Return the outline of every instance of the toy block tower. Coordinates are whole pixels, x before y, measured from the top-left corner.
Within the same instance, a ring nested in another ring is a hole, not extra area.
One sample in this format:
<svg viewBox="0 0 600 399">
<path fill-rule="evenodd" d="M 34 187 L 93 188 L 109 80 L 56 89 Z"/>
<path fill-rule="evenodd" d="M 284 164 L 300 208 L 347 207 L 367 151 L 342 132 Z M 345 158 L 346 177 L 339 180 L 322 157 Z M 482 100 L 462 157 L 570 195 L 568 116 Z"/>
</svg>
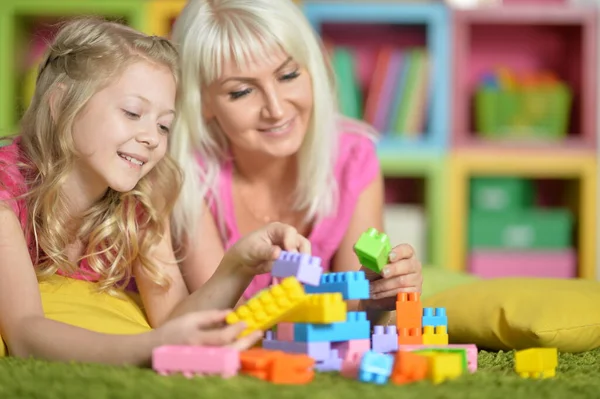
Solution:
<svg viewBox="0 0 600 399">
<path fill-rule="evenodd" d="M 447 332 L 448 324 L 445 308 L 424 308 L 423 311 L 422 323 L 423 327 L 423 344 L 428 345 L 448 345 L 449 341 Z"/>
</svg>

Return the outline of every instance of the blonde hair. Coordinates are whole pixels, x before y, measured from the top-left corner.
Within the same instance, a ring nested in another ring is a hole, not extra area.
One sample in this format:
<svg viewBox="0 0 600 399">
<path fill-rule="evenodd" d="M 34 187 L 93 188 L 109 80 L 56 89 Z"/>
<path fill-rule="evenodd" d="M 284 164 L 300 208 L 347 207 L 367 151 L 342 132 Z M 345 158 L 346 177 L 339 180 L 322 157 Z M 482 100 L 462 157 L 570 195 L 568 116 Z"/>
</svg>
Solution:
<svg viewBox="0 0 600 399">
<path fill-rule="evenodd" d="M 35 241 L 32 257 L 38 277 L 42 279 L 59 271 L 68 274 L 80 271 L 77 262 L 71 262 L 65 253 L 66 246 L 77 238 L 82 238 L 85 250 L 81 260 L 86 259 L 91 270 L 99 275 L 98 289 L 113 291 L 126 285 L 130 279 L 132 262 L 139 262 L 143 270 L 159 285 L 166 287 L 169 283 L 149 255 L 150 249 L 160 241 L 181 184 L 181 172 L 174 161 L 167 155 L 130 192 L 122 193 L 109 189 L 101 199 L 76 220 L 70 213 L 62 188 L 66 178 L 73 167 L 76 156 L 72 135 L 73 122 L 93 95 L 115 79 L 131 64 L 142 61 L 168 67 L 178 81 L 178 55 L 173 45 L 165 39 L 147 36 L 125 25 L 96 18 L 77 18 L 64 24 L 49 47 L 40 65 L 35 91 L 30 105 L 22 119 L 20 137 L 24 161 L 21 166 L 29 188 L 26 197 L 28 216 L 28 234 L 32 235 Z M 55 111 L 51 110 L 51 99 Z"/>
<path fill-rule="evenodd" d="M 180 198 L 175 206 L 173 214 L 173 233 L 179 239 L 194 237 L 203 198 L 218 198 L 217 188 L 219 171 L 228 154 L 227 142 L 224 135 L 212 130 L 201 117 L 202 89 L 219 77 L 225 63 L 233 62 L 242 69 L 254 57 L 266 58 L 272 50 L 282 49 L 307 69 L 312 81 L 313 95 L 313 110 L 307 134 L 298 154 L 299 170 L 294 209 L 306 210 L 307 220 L 329 215 L 337 205 L 337 186 L 334 175 L 338 136 L 336 111 L 335 76 L 332 69 L 324 57 L 323 47 L 318 37 L 300 10 L 291 0 L 189 0 L 175 23 L 172 39 L 177 45 L 183 62 L 178 109 L 170 150 L 173 156 L 184 170 L 185 179 Z M 202 158 L 203 166 L 199 165 L 195 156 Z"/>
</svg>

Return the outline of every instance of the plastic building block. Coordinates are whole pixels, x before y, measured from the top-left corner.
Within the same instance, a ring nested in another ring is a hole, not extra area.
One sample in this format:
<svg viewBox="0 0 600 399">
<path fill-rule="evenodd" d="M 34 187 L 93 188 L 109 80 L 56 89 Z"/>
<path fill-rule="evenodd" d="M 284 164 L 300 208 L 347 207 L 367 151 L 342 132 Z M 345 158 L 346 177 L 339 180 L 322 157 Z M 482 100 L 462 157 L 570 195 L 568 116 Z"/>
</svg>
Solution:
<svg viewBox="0 0 600 399">
<path fill-rule="evenodd" d="M 344 377 L 352 379 L 357 379 L 361 363 L 364 353 L 358 352 L 354 352 L 352 353 L 348 353 L 343 359 L 341 368 L 340 373 Z"/>
<path fill-rule="evenodd" d="M 374 352 L 385 353 L 393 352 L 397 351 L 398 347 L 398 338 L 396 326 L 386 326 L 378 325 L 374 327 L 374 331 L 372 337 L 372 349 Z"/>
<path fill-rule="evenodd" d="M 364 352 L 360 365 L 358 375 L 358 379 L 363 382 L 369 382 L 377 384 L 386 384 L 391 374 L 394 362 L 394 356 L 386 354 L 378 353 L 372 351 Z"/>
<path fill-rule="evenodd" d="M 364 271 L 360 271 L 356 272 L 349 272 L 327 273 L 322 275 L 318 286 L 306 286 L 304 291 L 308 294 L 327 293 L 341 293 L 344 300 L 348 300 L 369 299 L 370 295 L 369 286 L 370 282 L 366 278 Z"/>
<path fill-rule="evenodd" d="M 398 338 L 398 343 L 399 347 L 403 345 L 419 345 L 423 344 L 422 328 L 418 327 L 419 328 L 402 328 L 397 330 Z"/>
<path fill-rule="evenodd" d="M 289 354 L 279 351 L 268 350 L 261 348 L 255 348 L 240 352 L 241 368 L 242 373 L 277 384 L 305 384 L 311 382 L 314 377 L 314 371 L 313 369 L 315 361 L 307 355 L 297 354 Z"/>
<path fill-rule="evenodd" d="M 305 301 L 304 301 L 292 311 L 280 319 L 284 322 L 289 322 L 320 323 L 320 324 L 346 321 L 347 315 L 347 305 L 343 298 L 341 293 L 324 293 L 320 294 L 312 294 L 308 295 Z"/>
<path fill-rule="evenodd" d="M 428 358 L 428 377 L 435 385 L 448 380 L 454 379 L 460 376 L 463 372 L 461 356 L 459 354 L 447 353 L 438 353 L 432 352 L 430 353 L 422 353 L 421 355 Z"/>
<path fill-rule="evenodd" d="M 515 371 L 523 378 L 531 378 L 542 379 L 554 377 L 556 374 L 556 368 L 558 364 L 558 353 L 557 348 L 531 348 L 523 350 L 517 351 L 514 358 L 515 364 Z"/>
<path fill-rule="evenodd" d="M 357 339 L 370 339 L 370 321 L 367 321 L 366 312 L 347 312 L 347 321 L 327 324 L 297 323 L 295 325 L 294 335 L 295 341 L 305 342 L 318 341 L 323 341 L 336 342 Z"/>
<path fill-rule="evenodd" d="M 176 373 L 180 373 L 189 379 L 195 375 L 212 375 L 217 374 L 224 378 L 228 378 L 237 375 L 240 368 L 240 355 L 239 351 L 232 348 L 222 347 L 184 346 L 173 345 L 171 346 L 162 346 L 154 349 L 152 355 L 152 368 L 161 375 L 167 375 Z"/>
<path fill-rule="evenodd" d="M 277 329 L 275 333 L 275 337 L 277 340 L 284 341 L 294 341 L 294 323 L 281 322 L 276 325 Z"/>
<path fill-rule="evenodd" d="M 399 351 L 415 351 L 431 349 L 440 349 L 444 350 L 449 349 L 465 349 L 467 357 L 468 370 L 473 373 L 477 371 L 478 363 L 478 347 L 474 344 L 451 344 L 447 345 L 399 345 Z"/>
<path fill-rule="evenodd" d="M 422 326 L 431 326 L 435 327 L 440 326 L 448 326 L 448 320 L 446 314 L 446 308 L 423 308 Z"/>
<path fill-rule="evenodd" d="M 274 262 L 271 273 L 272 276 L 278 278 L 284 278 L 292 276 L 295 276 L 301 283 L 315 286 L 319 284 L 323 270 L 321 266 L 321 258 L 304 254 L 282 251 L 278 259 Z"/>
<path fill-rule="evenodd" d="M 461 362 L 463 371 L 468 371 L 468 362 L 467 353 L 466 349 L 452 348 L 448 348 L 441 347 L 437 348 L 431 348 L 419 350 L 414 351 L 413 353 L 421 354 L 436 353 L 451 353 L 458 354 L 461 358 Z"/>
<path fill-rule="evenodd" d="M 287 353 L 292 353 L 305 354 L 318 361 L 324 360 L 329 358 L 331 350 L 331 342 L 295 342 L 274 340 L 271 335 L 267 334 L 266 338 L 262 342 L 262 348 L 270 350 L 281 351 Z"/>
<path fill-rule="evenodd" d="M 283 279 L 279 285 L 275 285 L 260 292 L 246 303 L 234 311 L 227 315 L 226 320 L 227 324 L 233 324 L 243 320 L 249 326 L 242 332 L 240 336 L 245 336 L 257 330 L 267 330 L 279 322 L 287 313 L 292 311 L 306 299 L 306 295 L 303 287 L 294 276 Z"/>
<path fill-rule="evenodd" d="M 371 349 L 371 339 L 357 339 L 355 340 L 349 340 L 341 342 L 332 342 L 332 350 L 338 350 L 339 354 L 342 359 L 346 358 L 348 355 L 356 353 L 362 354 L 367 351 Z"/>
<path fill-rule="evenodd" d="M 422 338 L 424 345 L 446 345 L 449 343 L 449 339 L 446 326 L 438 326 L 436 327 L 428 326 L 423 327 Z"/>
<path fill-rule="evenodd" d="M 396 322 L 397 330 L 400 331 L 407 328 L 410 329 L 418 328 L 419 330 L 422 328 L 423 308 L 422 302 L 420 298 L 420 293 L 416 292 L 414 293 L 398 293 L 396 303 Z"/>
<path fill-rule="evenodd" d="M 428 363 L 428 359 L 424 356 L 415 353 L 404 351 L 396 351 L 394 366 L 391 377 L 391 382 L 397 385 L 401 385 L 422 380 L 423 380 L 427 377 Z"/>
<path fill-rule="evenodd" d="M 361 264 L 377 273 L 381 273 L 382 269 L 388 262 L 388 257 L 391 250 L 391 245 L 388 237 L 386 234 L 378 232 L 376 228 L 370 228 L 360 236 L 353 248 Z"/>
<path fill-rule="evenodd" d="M 338 350 L 330 350 L 328 358 L 316 363 L 315 369 L 321 372 L 334 371 L 340 371 L 342 366 L 342 359 L 339 355 Z"/>
</svg>

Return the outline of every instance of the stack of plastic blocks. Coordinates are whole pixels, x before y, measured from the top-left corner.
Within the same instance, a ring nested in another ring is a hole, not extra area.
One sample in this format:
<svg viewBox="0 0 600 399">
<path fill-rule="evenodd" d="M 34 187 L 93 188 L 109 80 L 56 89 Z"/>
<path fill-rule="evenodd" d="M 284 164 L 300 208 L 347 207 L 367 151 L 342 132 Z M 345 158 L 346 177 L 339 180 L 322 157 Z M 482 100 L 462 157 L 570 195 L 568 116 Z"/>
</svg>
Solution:
<svg viewBox="0 0 600 399">
<path fill-rule="evenodd" d="M 292 277 L 297 278 L 302 284 L 307 297 L 303 302 L 279 320 L 274 331 L 267 332 L 262 344 L 263 348 L 291 353 L 306 354 L 315 360 L 315 368 L 319 371 L 339 371 L 343 360 L 349 353 L 370 351 L 370 337 L 371 327 L 365 312 L 348 312 L 345 300 L 365 299 L 369 298 L 369 282 L 366 278 L 364 272 L 322 273 L 319 258 L 297 253 L 290 253 L 283 251 L 271 270 L 273 277 L 286 279 Z"/>
</svg>

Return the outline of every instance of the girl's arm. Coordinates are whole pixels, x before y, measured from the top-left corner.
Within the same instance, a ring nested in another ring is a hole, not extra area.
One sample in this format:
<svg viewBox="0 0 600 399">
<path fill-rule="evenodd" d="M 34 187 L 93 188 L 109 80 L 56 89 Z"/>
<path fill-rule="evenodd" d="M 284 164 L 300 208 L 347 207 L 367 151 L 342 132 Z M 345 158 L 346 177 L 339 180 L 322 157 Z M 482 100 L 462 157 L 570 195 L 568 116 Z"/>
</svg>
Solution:
<svg viewBox="0 0 600 399">
<path fill-rule="evenodd" d="M 167 321 L 187 313 L 195 311 L 222 309 L 230 309 L 234 306 L 252 279 L 251 274 L 241 272 L 231 257 L 223 256 L 223 250 L 218 248 L 211 251 L 206 247 L 206 242 L 213 242 L 210 233 L 205 230 L 201 231 L 202 240 L 198 240 L 198 245 L 193 245 L 191 256 L 187 257 L 181 270 L 177 264 L 173 250 L 169 224 L 166 222 L 166 230 L 161 241 L 152 255 L 152 259 L 159 264 L 160 268 L 170 281 L 170 285 L 167 289 L 161 287 L 147 277 L 138 264 L 134 268 L 134 274 L 150 325 L 156 328 Z M 188 290 L 183 275 L 193 278 L 188 279 L 188 284 L 192 289 Z M 205 211 L 203 218 L 212 217 Z M 209 252 L 204 259 L 205 251 Z M 219 252 L 222 256 L 217 259 Z M 213 266 L 209 261 L 215 262 Z"/>
<path fill-rule="evenodd" d="M 152 348 L 159 345 L 159 335 L 153 332 L 136 335 L 112 335 L 97 333 L 45 318 L 36 276 L 34 270 L 20 223 L 13 211 L 0 203 L 0 334 L 6 342 L 11 355 L 22 357 L 35 357 L 61 361 L 98 362 L 112 364 L 127 364 L 144 365 L 149 364 Z"/>
</svg>

